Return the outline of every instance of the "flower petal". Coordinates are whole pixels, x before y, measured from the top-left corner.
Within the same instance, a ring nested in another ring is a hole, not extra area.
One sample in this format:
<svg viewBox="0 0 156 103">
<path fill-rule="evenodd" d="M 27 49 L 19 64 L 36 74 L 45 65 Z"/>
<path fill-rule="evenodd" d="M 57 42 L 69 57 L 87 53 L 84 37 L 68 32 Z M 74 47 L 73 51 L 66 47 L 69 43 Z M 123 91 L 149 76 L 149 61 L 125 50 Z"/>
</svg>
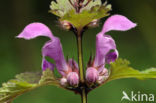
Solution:
<svg viewBox="0 0 156 103">
<path fill-rule="evenodd" d="M 105 33 L 110 31 L 112 30 L 125 31 L 133 28 L 137 25 L 136 24 L 132 22 L 127 18 L 125 16 L 119 15 L 115 15 L 110 17 L 106 20 L 106 21 L 103 27 L 102 33 L 105 34 Z"/>
<path fill-rule="evenodd" d="M 65 59 L 64 56 L 61 43 L 60 42 L 59 38 L 55 37 L 53 37 L 52 40 L 48 41 L 43 47 L 42 49 L 42 53 L 43 57 L 47 56 L 54 60 L 56 65 L 56 69 L 57 68 L 59 73 L 63 75 L 64 75 L 64 72 L 68 70 L 68 67 Z"/>
<path fill-rule="evenodd" d="M 95 57 L 94 66 L 99 66 L 103 65 L 104 66 L 100 68 L 104 68 L 105 62 L 105 57 L 110 51 L 111 50 L 115 50 L 116 49 L 116 45 L 115 42 L 111 36 L 107 35 L 103 35 L 103 33 L 99 33 L 96 37 L 96 56 Z"/>
<path fill-rule="evenodd" d="M 52 33 L 49 28 L 45 25 L 41 23 L 34 23 L 27 25 L 22 32 L 23 33 L 21 33 L 16 37 L 19 38 L 23 38 L 29 40 L 35 38 L 39 36 L 45 36 L 51 38 L 53 37 Z"/>
<path fill-rule="evenodd" d="M 45 58 L 43 58 L 42 63 L 42 69 L 44 72 L 47 68 L 48 69 L 54 70 L 55 65 L 45 60 Z"/>
<path fill-rule="evenodd" d="M 106 63 L 110 64 L 110 62 L 114 62 L 118 57 L 118 51 L 116 49 L 115 51 L 108 53 L 105 58 L 106 62 Z"/>
</svg>

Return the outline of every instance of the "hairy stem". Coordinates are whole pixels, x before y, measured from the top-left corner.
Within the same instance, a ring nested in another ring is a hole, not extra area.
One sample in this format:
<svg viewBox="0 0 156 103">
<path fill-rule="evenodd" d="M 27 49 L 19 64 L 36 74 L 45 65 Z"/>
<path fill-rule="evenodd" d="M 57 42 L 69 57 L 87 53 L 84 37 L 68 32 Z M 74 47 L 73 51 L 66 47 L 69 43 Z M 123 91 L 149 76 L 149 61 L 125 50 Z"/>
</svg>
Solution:
<svg viewBox="0 0 156 103">
<path fill-rule="evenodd" d="M 83 65 L 83 58 L 82 54 L 83 56 L 82 47 L 82 34 L 83 32 L 82 31 L 78 31 L 76 34 L 77 38 L 78 54 L 78 60 L 79 64 L 80 76 L 80 81 L 82 85 L 81 94 L 82 103 L 87 103 L 87 96 L 86 89 L 84 83 L 85 81 L 85 77 Z"/>
</svg>

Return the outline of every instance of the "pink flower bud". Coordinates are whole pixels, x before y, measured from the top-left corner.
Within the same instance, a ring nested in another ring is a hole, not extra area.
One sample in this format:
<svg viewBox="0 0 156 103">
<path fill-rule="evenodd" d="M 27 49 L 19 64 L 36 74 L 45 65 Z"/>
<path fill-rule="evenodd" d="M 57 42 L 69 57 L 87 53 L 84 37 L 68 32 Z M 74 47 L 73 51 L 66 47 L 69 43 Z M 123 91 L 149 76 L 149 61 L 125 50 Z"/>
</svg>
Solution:
<svg viewBox="0 0 156 103">
<path fill-rule="evenodd" d="M 77 73 L 75 72 L 70 72 L 67 76 L 67 81 L 69 84 L 69 85 L 73 86 L 77 86 L 79 83 L 79 77 Z"/>
<path fill-rule="evenodd" d="M 86 79 L 89 83 L 93 83 L 97 81 L 99 74 L 98 76 L 98 71 L 94 68 L 93 67 L 89 67 L 86 72 Z"/>
<path fill-rule="evenodd" d="M 67 79 L 63 77 L 62 79 L 61 77 L 60 83 L 62 86 L 66 86 L 67 84 Z"/>
</svg>

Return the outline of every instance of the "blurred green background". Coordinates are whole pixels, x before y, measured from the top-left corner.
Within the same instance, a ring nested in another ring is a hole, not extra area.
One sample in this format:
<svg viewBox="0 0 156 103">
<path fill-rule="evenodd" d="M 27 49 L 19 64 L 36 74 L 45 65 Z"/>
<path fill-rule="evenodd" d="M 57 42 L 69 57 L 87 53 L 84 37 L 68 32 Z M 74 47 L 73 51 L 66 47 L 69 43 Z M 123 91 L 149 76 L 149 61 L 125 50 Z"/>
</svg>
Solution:
<svg viewBox="0 0 156 103">
<path fill-rule="evenodd" d="M 64 31 L 58 27 L 57 17 L 49 13 L 48 14 L 49 7 L 51 0 L 1 0 L 0 7 L 0 45 L 0 84 L 8 80 L 13 78 L 17 74 L 28 71 L 41 71 L 41 48 L 48 38 L 42 37 L 37 38 L 33 40 L 28 41 L 21 39 L 16 39 L 15 36 L 17 36 L 27 24 L 34 22 L 42 22 L 50 27 L 54 35 L 60 37 L 63 47 L 65 56 L 77 59 L 76 42 L 74 35 L 70 32 Z M 131 20 L 137 23 L 138 25 L 136 28 L 126 32 L 112 32 L 108 33 L 116 40 L 117 47 L 120 53 L 120 57 L 125 58 L 131 61 L 131 66 L 139 70 L 143 70 L 152 67 L 156 67 L 156 5 L 155 7 L 156 1 L 154 0 L 108 0 L 108 2 L 112 4 L 113 10 L 110 14 L 121 14 L 127 16 Z M 134 79 L 125 79 L 121 80 L 113 81 L 97 89 L 90 93 L 88 99 L 89 103 L 121 103 L 122 92 L 123 90 L 129 93 L 131 91 L 145 93 L 152 93 L 156 95 L 156 80 L 149 80 L 141 81 Z M 46 87 L 42 87 L 18 97 L 13 103 L 76 103 L 80 103 L 80 97 L 71 92 L 55 87 L 48 86 Z M 91 53 L 94 54 L 95 52 L 95 38 L 96 34 L 100 31 L 103 24 L 106 18 L 102 19 L 99 27 L 97 28 L 91 29 L 85 32 L 83 45 L 84 49 L 84 62 L 86 63 Z M 127 103 L 124 100 L 123 103 Z"/>
</svg>

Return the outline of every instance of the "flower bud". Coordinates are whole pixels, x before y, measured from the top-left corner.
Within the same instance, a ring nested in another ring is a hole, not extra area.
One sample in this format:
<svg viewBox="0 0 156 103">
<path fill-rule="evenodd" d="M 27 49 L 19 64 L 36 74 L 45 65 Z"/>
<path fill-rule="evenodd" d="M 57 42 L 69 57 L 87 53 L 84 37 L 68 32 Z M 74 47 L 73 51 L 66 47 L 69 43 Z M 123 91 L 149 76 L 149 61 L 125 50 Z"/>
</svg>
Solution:
<svg viewBox="0 0 156 103">
<path fill-rule="evenodd" d="M 67 81 L 69 84 L 69 85 L 73 86 L 77 86 L 79 83 L 79 77 L 77 73 L 75 72 L 70 72 L 67 76 Z"/>
<path fill-rule="evenodd" d="M 63 29 L 68 30 L 70 30 L 72 26 L 69 22 L 64 20 L 65 21 L 62 21 L 60 22 Z"/>
<path fill-rule="evenodd" d="M 94 68 L 93 67 L 89 67 L 86 72 L 86 79 L 89 83 L 93 83 L 97 81 L 99 74 L 98 76 L 98 71 Z"/>
<path fill-rule="evenodd" d="M 99 21 L 100 20 L 96 19 L 94 20 L 88 24 L 88 28 L 89 27 L 93 28 L 99 26 Z"/>
<path fill-rule="evenodd" d="M 97 81 L 97 83 L 101 84 L 102 82 L 103 84 L 104 80 L 106 80 L 109 76 L 109 75 L 108 71 L 105 67 L 101 72 L 99 77 Z"/>
<path fill-rule="evenodd" d="M 66 86 L 67 84 L 67 79 L 63 77 L 62 79 L 61 77 L 60 83 L 62 86 Z"/>
</svg>

